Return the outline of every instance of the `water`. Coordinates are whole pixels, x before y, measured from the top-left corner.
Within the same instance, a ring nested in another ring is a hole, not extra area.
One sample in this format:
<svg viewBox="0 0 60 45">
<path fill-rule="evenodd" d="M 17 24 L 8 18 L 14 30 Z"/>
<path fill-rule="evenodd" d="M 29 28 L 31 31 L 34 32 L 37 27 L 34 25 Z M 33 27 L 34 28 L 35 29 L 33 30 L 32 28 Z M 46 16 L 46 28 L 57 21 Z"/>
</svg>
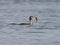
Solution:
<svg viewBox="0 0 60 45">
<path fill-rule="evenodd" d="M 8 4 L 0 5 L 0 45 L 60 45 L 60 3 L 23 3 L 19 4 Z M 24 22 L 22 23 L 27 22 L 25 23 L 29 22 L 29 16 L 33 15 L 31 16 L 37 16 L 38 18 L 38 22 L 33 24 L 33 26 L 25 25 L 10 25 L 10 23 L 18 23 L 16 24 L 20 23 Z"/>
</svg>

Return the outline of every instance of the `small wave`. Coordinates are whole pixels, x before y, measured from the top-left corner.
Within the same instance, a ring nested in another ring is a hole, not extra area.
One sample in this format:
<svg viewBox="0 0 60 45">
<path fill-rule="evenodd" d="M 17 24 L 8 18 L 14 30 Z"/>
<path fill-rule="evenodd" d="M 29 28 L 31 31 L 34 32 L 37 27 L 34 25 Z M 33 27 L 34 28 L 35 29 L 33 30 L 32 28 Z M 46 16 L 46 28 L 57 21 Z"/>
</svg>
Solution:
<svg viewBox="0 0 60 45">
<path fill-rule="evenodd" d="M 37 29 L 58 29 L 56 28 L 46 28 L 40 27 L 42 28 L 34 28 Z"/>
<path fill-rule="evenodd" d="M 26 32 L 29 33 L 46 33 L 44 32 Z"/>
</svg>

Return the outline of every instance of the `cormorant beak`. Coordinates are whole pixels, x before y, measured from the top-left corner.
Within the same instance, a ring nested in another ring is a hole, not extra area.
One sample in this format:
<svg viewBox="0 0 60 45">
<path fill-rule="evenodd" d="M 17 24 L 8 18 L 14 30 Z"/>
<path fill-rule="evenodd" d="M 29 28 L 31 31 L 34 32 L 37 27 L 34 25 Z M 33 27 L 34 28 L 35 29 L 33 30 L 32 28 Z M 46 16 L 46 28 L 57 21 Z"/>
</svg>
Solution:
<svg viewBox="0 0 60 45">
<path fill-rule="evenodd" d="M 37 17 L 35 17 L 37 23 L 38 20 Z"/>
</svg>

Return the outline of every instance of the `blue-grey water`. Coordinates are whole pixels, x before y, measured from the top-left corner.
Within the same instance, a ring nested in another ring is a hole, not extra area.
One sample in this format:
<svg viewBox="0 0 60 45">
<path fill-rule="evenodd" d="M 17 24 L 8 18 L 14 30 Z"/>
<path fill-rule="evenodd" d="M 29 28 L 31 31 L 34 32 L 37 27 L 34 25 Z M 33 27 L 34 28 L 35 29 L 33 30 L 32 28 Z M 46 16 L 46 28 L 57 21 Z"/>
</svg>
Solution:
<svg viewBox="0 0 60 45">
<path fill-rule="evenodd" d="M 0 45 L 60 45 L 60 3 L 45 3 L 47 2 L 43 3 L 39 3 L 35 2 L 37 3 L 28 3 L 14 4 L 0 4 Z M 29 16 L 36 16 L 38 18 L 38 22 L 33 24 L 32 26 L 26 25 L 10 25 L 10 23 L 17 23 L 18 24 L 23 22 L 24 24 L 24 22 L 27 23 L 29 22 Z"/>
</svg>

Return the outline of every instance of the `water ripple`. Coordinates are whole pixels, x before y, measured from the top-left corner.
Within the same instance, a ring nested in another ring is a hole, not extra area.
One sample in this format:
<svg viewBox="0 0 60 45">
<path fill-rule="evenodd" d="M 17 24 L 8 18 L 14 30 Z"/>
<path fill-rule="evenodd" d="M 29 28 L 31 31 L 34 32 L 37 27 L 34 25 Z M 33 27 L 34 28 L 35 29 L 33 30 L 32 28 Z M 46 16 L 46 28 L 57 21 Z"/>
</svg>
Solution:
<svg viewBox="0 0 60 45">
<path fill-rule="evenodd" d="M 26 32 L 29 33 L 46 33 L 44 32 Z"/>
<path fill-rule="evenodd" d="M 56 28 L 46 28 L 40 27 L 42 28 L 34 28 L 37 29 L 58 29 Z"/>
</svg>

